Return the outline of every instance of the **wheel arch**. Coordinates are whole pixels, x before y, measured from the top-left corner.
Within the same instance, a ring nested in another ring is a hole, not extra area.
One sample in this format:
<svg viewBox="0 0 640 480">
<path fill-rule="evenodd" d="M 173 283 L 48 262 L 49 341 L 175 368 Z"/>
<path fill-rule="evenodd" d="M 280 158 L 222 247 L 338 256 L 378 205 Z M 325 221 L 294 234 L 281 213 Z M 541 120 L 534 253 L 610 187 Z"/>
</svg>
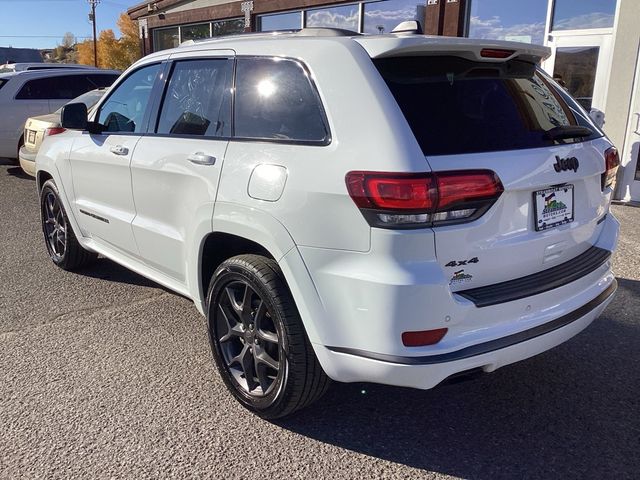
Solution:
<svg viewBox="0 0 640 480">
<path fill-rule="evenodd" d="M 226 259 L 239 254 L 253 253 L 263 255 L 276 261 L 281 269 L 284 280 L 290 290 L 303 322 L 307 335 L 312 343 L 320 342 L 323 335 L 322 327 L 316 323 L 322 318 L 324 309 L 318 293 L 293 239 L 284 225 L 271 215 L 263 211 L 233 204 L 216 203 L 213 224 L 213 229 L 203 237 L 200 243 L 197 272 L 198 276 L 197 281 L 200 301 L 195 304 L 201 312 L 206 315 L 208 286 L 215 270 L 220 263 Z M 233 247 L 224 253 L 214 251 L 222 239 Z M 247 247 L 254 251 L 246 251 Z"/>
<path fill-rule="evenodd" d="M 36 175 L 36 179 L 38 192 L 40 192 L 45 182 L 51 179 L 53 179 L 53 176 L 48 172 L 44 170 L 39 170 Z"/>
<path fill-rule="evenodd" d="M 217 266 L 228 258 L 242 254 L 259 254 L 273 259 L 277 262 L 290 250 L 295 246 L 294 242 L 286 228 L 273 216 L 263 211 L 238 205 L 221 202 L 215 205 L 215 211 L 212 223 L 212 228 L 199 240 L 197 263 L 197 284 L 201 307 L 204 313 L 206 306 L 206 297 L 210 281 Z"/>
</svg>

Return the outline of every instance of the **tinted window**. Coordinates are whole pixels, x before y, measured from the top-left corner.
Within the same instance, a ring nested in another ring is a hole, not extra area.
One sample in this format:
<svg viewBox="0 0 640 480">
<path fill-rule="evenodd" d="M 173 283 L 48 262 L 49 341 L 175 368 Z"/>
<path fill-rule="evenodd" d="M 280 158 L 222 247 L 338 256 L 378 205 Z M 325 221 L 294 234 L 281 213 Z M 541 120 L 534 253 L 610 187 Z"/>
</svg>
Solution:
<svg viewBox="0 0 640 480">
<path fill-rule="evenodd" d="M 231 132 L 231 93 L 232 61 L 225 59 L 207 59 L 209 60 L 183 61 L 175 63 L 165 95 L 158 123 L 157 133 L 166 134 L 206 136 L 229 136 Z"/>
<path fill-rule="evenodd" d="M 239 137 L 323 143 L 328 139 L 328 132 L 325 126 L 324 116 L 319 98 L 311 83 L 307 73 L 300 63 L 290 60 L 263 58 L 240 58 L 237 63 L 235 109 L 235 136 Z"/>
<path fill-rule="evenodd" d="M 515 60 L 499 64 L 479 63 L 455 57 L 404 57 L 375 60 L 375 63 L 404 114 L 425 155 L 457 154 L 542 147 L 553 145 L 557 142 L 575 142 L 583 139 L 551 140 L 544 132 L 558 126 L 577 125 L 589 127 L 595 132 L 589 139 L 602 136 L 582 108 L 560 87 L 529 63 Z"/>
<path fill-rule="evenodd" d="M 1 88 L 9 81 L 5 79 L 0 79 L 0 88 Z"/>
<path fill-rule="evenodd" d="M 108 86 L 112 84 L 118 76 L 114 74 L 75 74 L 28 80 L 16 96 L 16 99 L 65 100 L 70 100 L 91 90 Z"/>
<path fill-rule="evenodd" d="M 125 132 L 140 133 L 143 127 L 142 122 L 154 82 L 160 69 L 160 65 L 156 64 L 141 68 L 130 75 L 114 89 L 100 109 L 97 121 L 105 127 L 105 132 Z"/>
</svg>

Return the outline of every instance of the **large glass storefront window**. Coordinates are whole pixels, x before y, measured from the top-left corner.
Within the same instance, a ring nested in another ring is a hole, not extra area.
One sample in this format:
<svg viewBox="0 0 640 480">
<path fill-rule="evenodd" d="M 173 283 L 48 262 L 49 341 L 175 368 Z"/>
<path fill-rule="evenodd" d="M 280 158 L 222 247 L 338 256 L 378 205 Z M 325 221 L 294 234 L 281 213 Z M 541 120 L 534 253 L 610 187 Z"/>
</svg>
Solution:
<svg viewBox="0 0 640 480">
<path fill-rule="evenodd" d="M 599 47 L 562 47 L 556 49 L 556 56 L 553 76 L 556 81 L 566 88 L 569 92 L 587 111 L 591 111 L 599 51 Z"/>
<path fill-rule="evenodd" d="M 179 35 L 179 30 L 177 26 L 173 28 L 161 29 L 157 29 L 153 31 L 153 35 L 154 51 L 157 51 L 176 47 L 180 44 Z"/>
<path fill-rule="evenodd" d="M 349 5 L 310 10 L 306 11 L 306 27 L 326 27 L 337 28 L 355 31 L 359 31 L 359 21 L 358 4 Z"/>
<path fill-rule="evenodd" d="M 302 25 L 302 12 L 298 11 L 290 12 L 278 14 L 262 15 L 258 17 L 258 27 L 259 31 L 290 30 L 300 29 Z"/>
<path fill-rule="evenodd" d="M 422 25 L 424 22 L 424 16 L 425 2 L 418 0 L 391 0 L 385 1 L 366 3 L 364 6 L 364 24 L 363 33 L 370 34 L 381 34 L 391 32 L 399 23 L 409 20 L 418 20 Z"/>
<path fill-rule="evenodd" d="M 302 20 L 304 15 L 306 27 L 325 27 L 345 29 L 368 34 L 375 34 L 388 33 L 400 23 L 409 20 L 418 20 L 424 24 L 424 19 L 426 0 L 384 0 L 380 1 L 364 2 L 364 17 L 362 21 L 363 29 L 360 29 L 361 22 L 359 11 L 360 3 L 330 7 L 263 15 L 258 15 L 258 31 L 295 30 L 302 28 Z"/>
<path fill-rule="evenodd" d="M 570 30 L 600 28 L 613 28 L 617 0 L 555 0 L 554 5 L 552 30 Z"/>
<path fill-rule="evenodd" d="M 196 40 L 210 38 L 212 34 L 215 36 L 238 34 L 244 32 L 244 18 L 235 18 L 232 19 L 168 28 L 157 29 L 153 30 L 153 43 L 154 51 L 158 51 L 177 47 L 183 42 L 189 40 Z"/>
<path fill-rule="evenodd" d="M 244 33 L 244 18 L 238 18 L 236 19 L 225 20 L 213 22 L 212 28 L 213 32 L 213 36 L 219 36 L 235 34 Z"/>
<path fill-rule="evenodd" d="M 539 44 L 543 44 L 545 31 L 548 4 L 548 0 L 531 0 L 516 2 L 512 0 L 471 0 L 471 6 L 468 36 L 472 38 L 507 40 Z M 579 3 L 583 1 L 567 0 L 568 2 Z"/>
<path fill-rule="evenodd" d="M 192 25 L 180 27 L 181 31 L 181 41 L 194 40 L 202 39 L 210 37 L 210 23 L 204 23 L 202 24 Z"/>
</svg>

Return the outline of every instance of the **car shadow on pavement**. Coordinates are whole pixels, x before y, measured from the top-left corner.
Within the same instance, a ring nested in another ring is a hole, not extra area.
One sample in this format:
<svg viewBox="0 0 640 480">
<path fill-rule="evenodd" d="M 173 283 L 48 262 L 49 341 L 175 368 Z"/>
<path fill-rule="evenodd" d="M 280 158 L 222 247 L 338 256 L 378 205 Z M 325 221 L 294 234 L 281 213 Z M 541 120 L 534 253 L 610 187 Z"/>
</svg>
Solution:
<svg viewBox="0 0 640 480">
<path fill-rule="evenodd" d="M 619 289 L 616 299 L 592 325 L 572 340 L 550 351 L 467 382 L 441 385 L 430 392 L 365 384 L 333 384 L 326 396 L 317 403 L 293 417 L 276 423 L 284 428 L 321 441 L 370 456 L 420 469 L 468 478 L 628 478 L 640 468 L 640 345 L 640 281 L 619 279 Z"/>
<path fill-rule="evenodd" d="M 27 174 L 23 171 L 21 167 L 14 167 L 12 168 L 8 168 L 7 170 L 7 174 L 16 177 L 29 180 L 35 180 L 35 178 Z"/>
<path fill-rule="evenodd" d="M 79 274 L 88 277 L 114 282 L 146 287 L 150 287 L 164 289 L 164 287 L 106 258 L 100 257 L 92 264 L 76 271 Z"/>
</svg>

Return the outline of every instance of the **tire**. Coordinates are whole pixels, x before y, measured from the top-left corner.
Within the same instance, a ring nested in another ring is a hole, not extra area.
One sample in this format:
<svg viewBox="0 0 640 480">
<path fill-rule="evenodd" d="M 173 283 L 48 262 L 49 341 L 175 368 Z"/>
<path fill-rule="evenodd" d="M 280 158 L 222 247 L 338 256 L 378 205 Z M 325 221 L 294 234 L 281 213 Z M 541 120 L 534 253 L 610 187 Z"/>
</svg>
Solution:
<svg viewBox="0 0 640 480">
<path fill-rule="evenodd" d="M 52 261 L 60 268 L 71 271 L 85 266 L 95 261 L 98 255 L 83 248 L 78 242 L 65 211 L 57 188 L 53 180 L 49 180 L 44 183 L 40 193 L 40 200 L 41 222 L 46 247 Z"/>
<path fill-rule="evenodd" d="M 241 255 L 226 260 L 216 270 L 210 283 L 207 299 L 207 320 L 211 349 L 219 371 L 227 388 L 244 407 L 266 419 L 282 418 L 313 403 L 327 391 L 330 381 L 319 364 L 304 330 L 298 311 L 276 261 L 257 255 Z"/>
</svg>

